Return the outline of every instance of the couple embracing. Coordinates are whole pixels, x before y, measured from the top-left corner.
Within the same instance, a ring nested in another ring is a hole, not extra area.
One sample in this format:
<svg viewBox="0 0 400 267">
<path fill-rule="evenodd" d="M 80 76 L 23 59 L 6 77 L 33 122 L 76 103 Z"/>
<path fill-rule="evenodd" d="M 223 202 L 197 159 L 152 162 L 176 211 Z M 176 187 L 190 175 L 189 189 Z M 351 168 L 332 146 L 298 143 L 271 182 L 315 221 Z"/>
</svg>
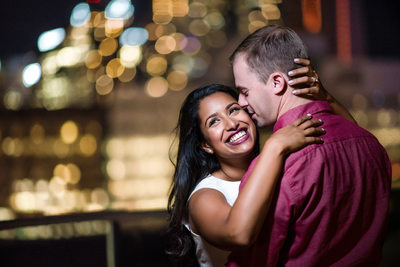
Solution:
<svg viewBox="0 0 400 267">
<path fill-rule="evenodd" d="M 267 26 L 251 34 L 236 48 L 231 57 L 236 90 L 220 84 L 212 84 L 195 90 L 188 95 L 181 108 L 177 127 L 179 143 L 174 176 L 169 199 L 171 246 L 168 252 L 180 266 L 284 266 L 379 266 L 387 221 L 391 180 L 391 165 L 385 150 L 371 133 L 358 126 L 348 111 L 323 88 L 310 64 L 305 46 L 297 34 L 287 27 Z M 273 133 L 260 150 L 258 142 L 258 134 L 255 123 L 260 127 L 273 125 Z"/>
</svg>

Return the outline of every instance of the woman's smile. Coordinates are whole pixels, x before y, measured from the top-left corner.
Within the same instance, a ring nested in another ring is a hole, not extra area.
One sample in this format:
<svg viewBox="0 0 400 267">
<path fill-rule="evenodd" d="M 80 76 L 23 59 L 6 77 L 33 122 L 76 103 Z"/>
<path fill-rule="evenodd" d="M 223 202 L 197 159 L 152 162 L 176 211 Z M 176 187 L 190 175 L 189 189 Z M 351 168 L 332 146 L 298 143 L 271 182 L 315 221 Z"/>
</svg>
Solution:
<svg viewBox="0 0 400 267">
<path fill-rule="evenodd" d="M 247 133 L 247 129 L 243 128 L 242 128 L 240 129 L 239 129 L 235 132 L 229 137 L 228 142 L 231 145 L 238 145 L 244 142 L 249 139 L 249 134 Z"/>
</svg>

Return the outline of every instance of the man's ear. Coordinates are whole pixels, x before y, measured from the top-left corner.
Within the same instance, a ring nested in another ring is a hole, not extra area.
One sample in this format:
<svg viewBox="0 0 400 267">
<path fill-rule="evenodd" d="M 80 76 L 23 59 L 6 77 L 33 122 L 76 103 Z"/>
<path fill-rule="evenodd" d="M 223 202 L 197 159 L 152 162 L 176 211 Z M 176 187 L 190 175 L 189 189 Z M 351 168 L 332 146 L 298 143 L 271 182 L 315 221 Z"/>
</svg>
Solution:
<svg viewBox="0 0 400 267">
<path fill-rule="evenodd" d="M 212 148 L 209 144 L 204 141 L 201 143 L 201 149 L 203 149 L 206 153 L 213 154 L 214 152 Z"/>
<path fill-rule="evenodd" d="M 287 86 L 285 77 L 280 73 L 278 72 L 273 72 L 270 77 L 273 89 L 273 93 L 276 95 L 284 94 L 283 93 Z"/>
</svg>

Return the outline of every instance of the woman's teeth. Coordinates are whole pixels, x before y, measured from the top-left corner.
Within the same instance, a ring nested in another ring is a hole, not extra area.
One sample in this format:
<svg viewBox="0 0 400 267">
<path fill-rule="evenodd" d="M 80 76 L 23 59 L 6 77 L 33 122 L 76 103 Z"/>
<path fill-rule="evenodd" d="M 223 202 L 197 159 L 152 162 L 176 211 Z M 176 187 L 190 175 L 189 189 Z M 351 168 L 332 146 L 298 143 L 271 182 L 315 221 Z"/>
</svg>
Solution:
<svg viewBox="0 0 400 267">
<path fill-rule="evenodd" d="M 245 136 L 246 134 L 247 133 L 243 130 L 239 132 L 231 137 L 229 140 L 230 143 L 233 143 L 237 141 L 241 138 Z"/>
</svg>

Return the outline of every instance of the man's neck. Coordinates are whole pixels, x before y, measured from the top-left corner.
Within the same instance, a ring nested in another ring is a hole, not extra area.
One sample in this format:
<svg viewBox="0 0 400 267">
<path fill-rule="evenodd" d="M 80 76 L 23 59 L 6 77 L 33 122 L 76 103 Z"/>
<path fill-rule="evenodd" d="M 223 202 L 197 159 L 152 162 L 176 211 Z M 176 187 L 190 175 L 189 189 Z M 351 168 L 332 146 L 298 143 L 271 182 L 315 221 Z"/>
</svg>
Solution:
<svg viewBox="0 0 400 267">
<path fill-rule="evenodd" d="M 292 92 L 293 88 L 289 87 L 284 94 L 281 99 L 281 101 L 278 108 L 278 114 L 277 119 L 278 119 L 284 114 L 288 111 L 296 107 L 312 102 L 313 100 L 308 99 L 306 98 L 293 95 Z"/>
</svg>

